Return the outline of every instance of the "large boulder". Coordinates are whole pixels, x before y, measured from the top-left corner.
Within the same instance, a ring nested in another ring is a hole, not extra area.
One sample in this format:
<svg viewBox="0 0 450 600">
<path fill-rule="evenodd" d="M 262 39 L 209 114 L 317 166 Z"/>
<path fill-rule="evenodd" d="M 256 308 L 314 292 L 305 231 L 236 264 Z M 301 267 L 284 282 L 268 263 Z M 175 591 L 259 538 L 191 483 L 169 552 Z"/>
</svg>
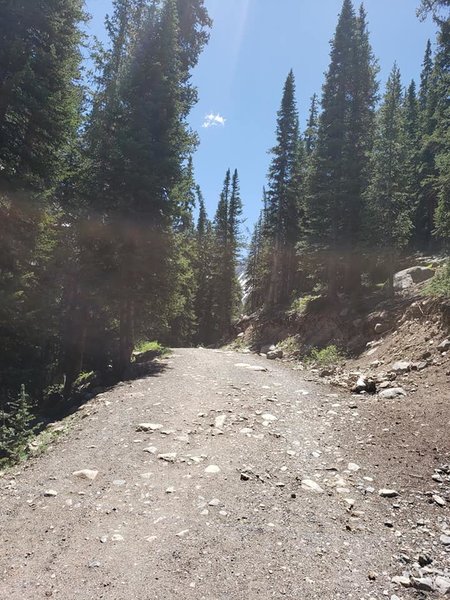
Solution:
<svg viewBox="0 0 450 600">
<path fill-rule="evenodd" d="M 418 266 L 414 266 L 396 273 L 394 276 L 394 288 L 398 290 L 406 289 L 410 287 L 414 284 L 420 283 L 429 279 L 433 277 L 435 273 L 434 269 L 428 267 Z"/>
</svg>

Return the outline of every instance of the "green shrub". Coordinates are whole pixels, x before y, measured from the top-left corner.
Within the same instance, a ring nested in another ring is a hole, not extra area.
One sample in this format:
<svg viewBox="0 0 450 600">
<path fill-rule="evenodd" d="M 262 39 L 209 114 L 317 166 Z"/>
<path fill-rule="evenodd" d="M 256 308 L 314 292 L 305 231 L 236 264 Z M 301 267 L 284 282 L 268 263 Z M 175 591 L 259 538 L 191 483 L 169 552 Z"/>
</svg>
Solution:
<svg viewBox="0 0 450 600">
<path fill-rule="evenodd" d="M 164 346 L 156 341 L 142 341 L 138 344 L 137 344 L 134 350 L 135 353 L 139 353 L 152 351 L 156 352 L 161 356 L 169 353 L 170 349 Z"/>
<path fill-rule="evenodd" d="M 338 348 L 334 345 L 330 345 L 322 349 L 313 348 L 310 353 L 306 360 L 307 363 L 314 363 L 320 366 L 332 366 L 337 364 L 343 361 L 345 357 Z"/>
<path fill-rule="evenodd" d="M 26 390 L 24 385 L 22 385 L 17 399 L 3 404 L 0 411 L 0 459 L 17 460 L 23 451 L 29 439 L 34 433 L 33 421 L 36 419 L 33 413 L 33 404 Z"/>
<path fill-rule="evenodd" d="M 307 295 L 300 298 L 294 299 L 290 307 L 287 312 L 288 316 L 301 315 L 305 313 L 307 309 L 310 302 L 320 297 L 320 296 Z"/>
<path fill-rule="evenodd" d="M 95 373 L 92 371 L 88 372 L 81 372 L 74 383 L 74 387 L 77 387 L 90 383 L 93 378 L 95 377 Z"/>
<path fill-rule="evenodd" d="M 436 297 L 450 298 L 450 259 L 446 264 L 446 265 L 439 269 L 435 276 L 429 282 L 425 289 L 425 294 Z"/>
<path fill-rule="evenodd" d="M 300 351 L 300 343 L 296 336 L 290 336 L 285 339 L 277 345 L 288 355 L 292 355 Z"/>
</svg>

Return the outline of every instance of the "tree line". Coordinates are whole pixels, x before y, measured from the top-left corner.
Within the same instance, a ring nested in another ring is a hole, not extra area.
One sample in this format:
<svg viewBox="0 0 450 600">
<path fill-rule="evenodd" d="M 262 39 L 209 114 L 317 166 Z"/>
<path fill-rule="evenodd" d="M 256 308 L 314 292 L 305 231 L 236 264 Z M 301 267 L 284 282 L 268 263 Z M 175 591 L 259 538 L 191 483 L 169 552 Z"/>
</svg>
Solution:
<svg viewBox="0 0 450 600">
<path fill-rule="evenodd" d="M 1 0 L 0 5 L 0 429 L 0 455 L 28 430 L 35 409 L 69 397 L 79 374 L 95 371 L 104 383 L 126 378 L 133 350 L 140 341 L 157 339 L 167 344 L 215 343 L 229 330 L 239 294 L 236 278 L 241 206 L 238 172 L 227 171 L 215 219 L 208 220 L 200 190 L 194 180 L 192 157 L 199 139 L 186 120 L 198 97 L 190 76 L 208 39 L 211 22 L 202 0 L 114 0 L 112 14 L 106 18 L 107 44 L 87 39 L 84 0 Z M 200 212 L 197 224 L 193 215 L 196 204 Z M 86 53 L 93 67 L 86 73 Z"/>
<path fill-rule="evenodd" d="M 393 294 L 393 275 L 405 253 L 449 251 L 450 238 L 450 23 L 447 0 L 423 0 L 419 13 L 424 16 L 431 10 L 438 25 L 438 35 L 434 54 L 430 40 L 426 46 L 419 86 L 412 80 L 405 88 L 398 65 L 394 64 L 383 94 L 379 90 L 377 61 L 371 47 L 365 10 L 362 6 L 357 12 L 350 0 L 344 0 L 331 48 L 330 62 L 323 87 L 320 105 L 316 94 L 312 99 L 309 118 L 305 130 L 300 132 L 293 71 L 288 74 L 277 119 L 276 144 L 273 149 L 267 187 L 263 193 L 263 208 L 252 237 L 247 267 L 247 311 L 252 312 L 263 307 L 269 310 L 284 306 L 297 297 L 314 292 L 325 293 L 330 299 L 341 293 L 354 297 L 360 293 L 363 283 L 386 281 L 387 292 Z"/>
</svg>

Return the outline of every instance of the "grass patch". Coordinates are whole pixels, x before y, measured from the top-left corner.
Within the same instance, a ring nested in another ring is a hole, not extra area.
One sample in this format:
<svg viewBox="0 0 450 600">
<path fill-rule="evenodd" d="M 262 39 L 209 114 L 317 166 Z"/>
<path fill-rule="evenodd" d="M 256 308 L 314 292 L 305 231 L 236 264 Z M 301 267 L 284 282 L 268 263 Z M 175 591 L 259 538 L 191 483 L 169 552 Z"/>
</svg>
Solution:
<svg viewBox="0 0 450 600">
<path fill-rule="evenodd" d="M 322 349 L 313 348 L 305 361 L 309 364 L 315 363 L 314 364 L 324 367 L 337 365 L 345 359 L 345 357 L 341 351 L 334 345 L 330 345 Z"/>
<path fill-rule="evenodd" d="M 450 260 L 448 260 L 445 266 L 438 270 L 438 271 L 425 288 L 424 293 L 429 296 L 445 298 L 450 298 Z"/>
<path fill-rule="evenodd" d="M 137 344 L 134 350 L 135 353 L 140 353 L 152 351 L 157 353 L 158 356 L 166 355 L 170 353 L 170 349 L 164 346 L 156 341 L 142 341 L 138 344 Z"/>
</svg>

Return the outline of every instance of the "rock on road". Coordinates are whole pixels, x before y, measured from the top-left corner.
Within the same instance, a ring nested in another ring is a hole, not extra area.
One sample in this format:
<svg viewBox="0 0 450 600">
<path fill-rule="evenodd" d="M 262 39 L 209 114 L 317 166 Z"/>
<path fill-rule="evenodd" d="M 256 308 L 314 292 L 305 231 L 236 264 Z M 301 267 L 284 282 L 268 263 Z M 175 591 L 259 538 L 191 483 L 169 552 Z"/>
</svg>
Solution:
<svg viewBox="0 0 450 600">
<path fill-rule="evenodd" d="M 176 350 L 158 375 L 118 385 L 84 405 L 69 429 L 45 454 L 11 470 L 0 479 L 0 598 L 38 600 L 50 597 L 65 600 L 161 600 L 166 599 L 219 600 L 284 598 L 292 600 L 419 598 L 418 592 L 392 582 L 392 577 L 402 574 L 406 560 L 422 549 L 433 553 L 443 569 L 448 552 L 436 542 L 448 526 L 448 509 L 431 503 L 424 492 L 433 486 L 410 477 L 417 463 L 416 449 L 389 431 L 389 423 L 398 416 L 402 400 L 388 406 L 386 415 L 378 415 L 377 399 L 352 397 L 343 392 L 307 381 L 302 373 L 256 356 L 202 349 Z M 418 428 L 417 446 L 438 432 Z M 434 463 L 432 457 L 422 459 L 422 468 L 433 473 Z M 381 497 L 379 490 L 395 490 L 394 497 Z M 419 532 L 419 519 L 425 520 L 426 533 Z"/>
</svg>

